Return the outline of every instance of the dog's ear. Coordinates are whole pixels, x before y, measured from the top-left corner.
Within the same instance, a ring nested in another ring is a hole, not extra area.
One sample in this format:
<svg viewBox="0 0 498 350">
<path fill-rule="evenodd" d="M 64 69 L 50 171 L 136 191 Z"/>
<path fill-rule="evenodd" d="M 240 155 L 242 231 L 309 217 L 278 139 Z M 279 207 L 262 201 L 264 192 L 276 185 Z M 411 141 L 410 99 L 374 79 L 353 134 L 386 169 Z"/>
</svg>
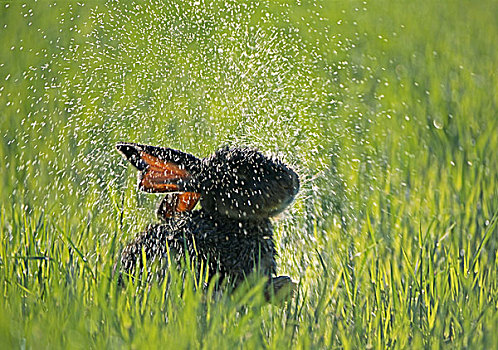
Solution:
<svg viewBox="0 0 498 350">
<path fill-rule="evenodd" d="M 133 143 L 120 143 L 115 146 L 119 152 L 134 166 L 140 171 L 138 187 L 143 191 L 153 193 L 176 192 L 186 192 L 189 188 L 189 182 L 192 176 L 192 172 L 195 172 L 200 162 L 199 159 L 191 155 L 174 149 L 135 144 Z"/>
<path fill-rule="evenodd" d="M 177 214 L 185 211 L 189 211 L 193 209 L 200 198 L 200 194 L 193 192 L 184 192 L 180 193 L 168 193 L 165 197 L 161 202 L 158 208 L 157 213 L 158 218 L 161 219 L 169 218 Z"/>
</svg>

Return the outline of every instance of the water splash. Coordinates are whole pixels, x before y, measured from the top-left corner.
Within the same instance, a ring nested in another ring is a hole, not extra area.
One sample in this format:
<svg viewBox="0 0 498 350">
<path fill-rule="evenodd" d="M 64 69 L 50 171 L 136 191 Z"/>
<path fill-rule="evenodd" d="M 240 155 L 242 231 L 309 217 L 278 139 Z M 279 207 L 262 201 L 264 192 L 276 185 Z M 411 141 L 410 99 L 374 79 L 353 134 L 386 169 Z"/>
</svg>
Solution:
<svg viewBox="0 0 498 350">
<path fill-rule="evenodd" d="M 299 261 L 288 261 L 292 269 L 303 269 L 309 263 L 318 264 L 313 251 L 317 239 L 329 239 L 320 233 L 326 226 L 341 230 L 355 221 L 353 204 L 346 199 L 357 190 L 338 170 L 356 159 L 363 164 L 363 148 L 371 120 L 358 107 L 347 105 L 369 67 L 352 64 L 350 54 L 362 35 L 357 31 L 341 33 L 342 21 L 332 19 L 320 1 L 296 7 L 266 1 L 255 3 L 215 1 L 186 5 L 180 2 L 83 4 L 25 4 L 6 10 L 29 19 L 36 37 L 24 46 L 13 46 L 12 53 L 31 63 L 4 76 L 6 91 L 1 93 L 12 119 L 5 128 L 5 139 L 15 155 L 15 164 L 9 164 L 5 181 L 16 182 L 11 199 L 22 194 L 27 205 L 56 207 L 73 216 L 75 223 L 83 216 L 99 217 L 106 235 L 124 215 L 126 223 L 125 234 L 139 230 L 145 223 L 153 220 L 154 197 L 135 192 L 133 176 L 113 149 L 117 141 L 133 141 L 177 148 L 205 157 L 223 145 L 250 145 L 277 154 L 296 168 L 302 178 L 302 189 L 297 203 L 279 224 L 283 251 L 306 245 Z M 46 27 L 43 17 L 48 15 L 57 17 L 59 26 L 55 28 Z M 40 57 L 34 64 L 32 55 Z"/>
</svg>

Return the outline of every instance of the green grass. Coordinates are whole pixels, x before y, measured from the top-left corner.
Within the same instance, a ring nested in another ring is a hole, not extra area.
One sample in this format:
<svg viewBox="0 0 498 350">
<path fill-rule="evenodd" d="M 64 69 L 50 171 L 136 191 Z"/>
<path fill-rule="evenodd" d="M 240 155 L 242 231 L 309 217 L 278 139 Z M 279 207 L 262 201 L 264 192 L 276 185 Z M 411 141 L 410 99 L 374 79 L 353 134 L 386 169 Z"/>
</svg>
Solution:
<svg viewBox="0 0 498 350">
<path fill-rule="evenodd" d="M 216 1 L 189 6 L 179 1 L 140 2 L 130 5 L 92 1 L 83 5 L 74 1 L 25 3 L 5 1 L 0 4 L 0 297 L 0 348 L 361 348 L 497 348 L 498 316 L 498 66 L 497 1 L 381 1 L 254 2 Z M 297 297 L 284 305 L 265 305 L 258 282 L 232 294 L 195 291 L 195 274 L 188 269 L 185 278 L 171 270 L 171 284 L 116 286 L 111 271 L 122 246 L 154 218 L 153 209 L 159 198 L 135 191 L 135 174 L 112 148 L 117 141 L 133 141 L 177 148 L 203 156 L 226 144 L 247 144 L 280 154 L 299 171 L 302 181 L 301 194 L 287 213 L 276 222 L 279 272 L 301 283 Z"/>
</svg>

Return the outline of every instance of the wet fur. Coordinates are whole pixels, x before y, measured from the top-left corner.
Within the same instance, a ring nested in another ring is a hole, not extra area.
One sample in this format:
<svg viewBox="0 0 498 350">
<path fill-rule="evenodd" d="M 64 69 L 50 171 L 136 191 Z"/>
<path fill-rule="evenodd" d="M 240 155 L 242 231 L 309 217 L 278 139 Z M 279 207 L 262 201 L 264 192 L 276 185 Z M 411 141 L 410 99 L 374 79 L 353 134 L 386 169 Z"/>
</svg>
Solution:
<svg viewBox="0 0 498 350">
<path fill-rule="evenodd" d="M 270 276 L 276 273 L 276 264 L 275 260 L 276 252 L 273 237 L 273 227 L 268 219 L 260 221 L 240 221 L 228 219 L 224 216 L 209 214 L 203 209 L 185 213 L 179 216 L 165 220 L 164 224 L 151 225 L 140 235 L 127 245 L 122 254 L 121 263 L 123 271 L 134 272 L 137 262 L 142 269 L 142 248 L 145 252 L 147 261 L 162 259 L 166 262 L 169 249 L 170 253 L 170 258 L 175 259 L 177 263 L 188 254 L 199 265 L 208 266 L 210 278 L 217 272 L 222 280 L 228 278 L 231 283 L 237 284 L 257 269 L 263 275 Z"/>
<path fill-rule="evenodd" d="M 168 251 L 173 260 L 180 262 L 188 256 L 199 266 L 208 266 L 210 278 L 215 275 L 235 286 L 255 272 L 268 278 L 268 286 L 274 285 L 276 289 L 295 288 L 295 285 L 288 276 L 275 276 L 277 268 L 275 259 L 276 253 L 273 235 L 273 228 L 270 218 L 282 212 L 293 200 L 299 189 L 299 178 L 295 172 L 277 159 L 267 157 L 256 150 L 248 148 L 222 148 L 210 157 L 200 159 L 177 150 L 136 144 L 122 143 L 116 147 L 140 172 L 139 179 L 148 171 L 147 156 L 143 156 L 143 152 L 169 164 L 173 163 L 188 173 L 184 178 L 174 180 L 186 191 L 199 194 L 202 209 L 174 212 L 174 205 L 169 205 L 179 194 L 167 193 L 159 208 L 158 214 L 163 223 L 149 226 L 123 249 L 120 261 L 122 273 L 135 276 L 138 266 L 142 272 L 143 251 L 147 263 L 160 260 L 161 266 L 155 275 L 162 279 L 167 268 Z M 267 298 L 270 293 L 268 287 L 266 292 Z"/>
</svg>

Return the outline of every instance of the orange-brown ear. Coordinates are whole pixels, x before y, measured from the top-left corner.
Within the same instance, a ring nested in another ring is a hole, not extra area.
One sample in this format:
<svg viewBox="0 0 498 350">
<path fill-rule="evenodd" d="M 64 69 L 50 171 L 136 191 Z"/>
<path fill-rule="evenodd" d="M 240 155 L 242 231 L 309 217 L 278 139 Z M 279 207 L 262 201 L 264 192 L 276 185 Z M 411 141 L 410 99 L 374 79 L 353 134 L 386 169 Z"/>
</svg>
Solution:
<svg viewBox="0 0 498 350">
<path fill-rule="evenodd" d="M 139 180 L 139 189 L 148 192 L 158 193 L 165 192 L 174 192 L 182 190 L 179 186 L 181 182 L 190 179 L 190 175 L 186 170 L 181 168 L 176 163 L 165 161 L 141 151 L 140 154 L 141 159 L 148 165 L 146 169 L 140 173 Z"/>
<path fill-rule="evenodd" d="M 116 145 L 117 150 L 141 172 L 139 175 L 139 189 L 148 192 L 158 193 L 169 192 L 186 192 L 192 189 L 189 181 L 193 172 L 197 170 L 200 160 L 192 155 L 173 149 L 152 146 L 129 143 L 121 143 Z"/>
<path fill-rule="evenodd" d="M 157 214 L 160 219 L 169 218 L 175 215 L 180 212 L 189 211 L 193 209 L 200 198 L 200 194 L 192 192 L 185 192 L 181 193 L 171 193 L 167 194 L 165 198 L 161 202 L 158 209 Z"/>
</svg>

